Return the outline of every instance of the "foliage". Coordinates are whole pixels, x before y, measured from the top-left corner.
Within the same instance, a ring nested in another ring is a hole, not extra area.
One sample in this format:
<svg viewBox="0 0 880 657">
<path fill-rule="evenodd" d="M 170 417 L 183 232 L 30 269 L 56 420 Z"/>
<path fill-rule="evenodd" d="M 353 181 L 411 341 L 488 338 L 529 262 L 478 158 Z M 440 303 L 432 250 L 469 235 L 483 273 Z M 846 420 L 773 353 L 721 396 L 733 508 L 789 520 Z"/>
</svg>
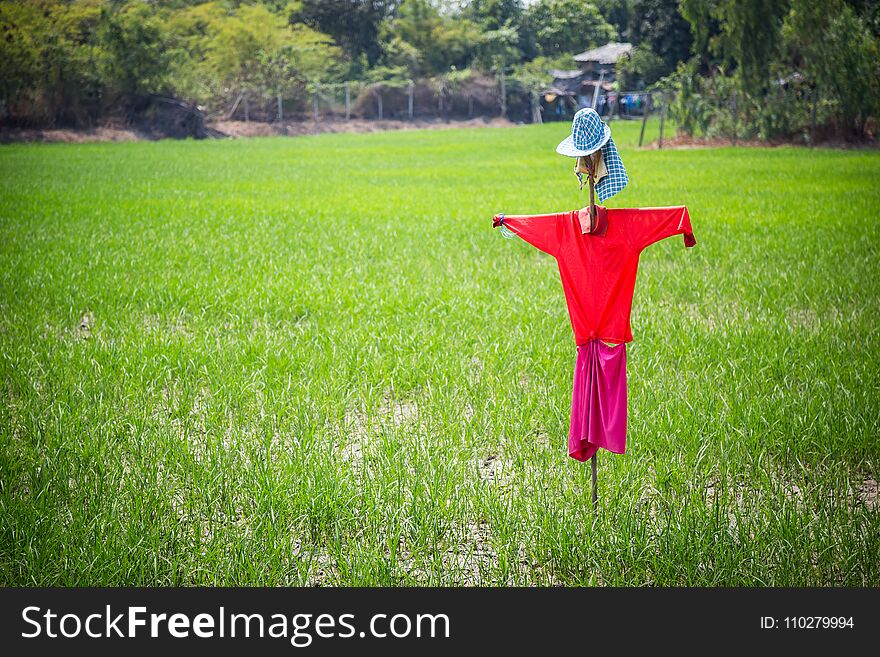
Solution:
<svg viewBox="0 0 880 657">
<path fill-rule="evenodd" d="M 631 21 L 633 20 L 634 8 L 633 9 L 634 0 L 591 0 L 606 21 L 613 26 L 618 35 L 621 40 L 631 40 L 631 35 L 629 30 Z"/>
<path fill-rule="evenodd" d="M 534 40 L 539 55 L 552 57 L 567 53 L 577 53 L 607 42 L 616 37 L 614 28 L 607 23 L 594 5 L 580 0 L 540 0 L 528 8 L 523 19 L 523 25 Z"/>
<path fill-rule="evenodd" d="M 102 8 L 96 36 L 101 54 L 99 70 L 107 92 L 114 95 L 124 103 L 135 97 L 152 92 L 164 92 L 168 90 L 168 69 L 170 62 L 165 46 L 166 39 L 165 24 L 147 4 L 129 3 L 118 7 L 114 5 Z"/>
<path fill-rule="evenodd" d="M 621 79 L 621 86 L 626 89 L 642 89 L 655 83 L 661 78 L 667 66 L 661 57 L 645 46 L 635 47 L 629 57 L 622 59 L 618 66 L 618 74 Z"/>
<path fill-rule="evenodd" d="M 407 0 L 400 5 L 394 16 L 386 25 L 383 31 L 383 61 L 406 66 L 413 76 L 442 73 L 453 68 L 462 69 L 469 65 L 481 41 L 481 30 L 479 25 L 466 18 L 442 14 L 438 6 L 428 0 Z"/>
<path fill-rule="evenodd" d="M 819 5 L 803 0 L 792 0 L 792 6 L 784 25 L 785 44 L 792 59 L 802 65 L 811 81 L 817 86 L 820 94 L 838 106 L 843 131 L 859 135 L 865 132 L 867 119 L 880 113 L 880 40 L 858 16 L 851 6 L 838 0 Z"/>
<path fill-rule="evenodd" d="M 744 91 L 753 95 L 762 95 L 770 83 L 769 70 L 772 62 L 778 57 L 780 50 L 782 21 L 790 0 L 716 0 L 714 12 L 721 30 L 713 45 L 723 64 L 731 68 L 735 66 Z"/>
<path fill-rule="evenodd" d="M 81 1 L 70 3 L 35 1 L 33 2 L 0 2 L 0 119 L 53 125 L 57 123 L 88 123 L 99 113 L 102 86 L 99 68 L 102 57 L 101 48 L 93 37 L 100 23 L 107 20 L 98 2 Z"/>
<path fill-rule="evenodd" d="M 457 71 L 471 70 L 494 76 L 513 75 L 522 93 L 548 75 L 537 69 L 552 58 L 567 58 L 558 68 L 572 68 L 571 55 L 611 40 L 626 40 L 635 46 L 632 56 L 620 64 L 617 87 L 645 87 L 665 78 L 663 85 L 680 93 L 673 106 L 687 129 L 769 138 L 800 135 L 812 117 L 812 99 L 817 92 L 816 122 L 850 136 L 873 135 L 880 110 L 879 40 L 880 10 L 874 2 L 835 0 L 819 4 L 801 0 L 507 0 L 219 0 L 11 0 L 0 4 L 0 121 L 8 124 L 89 125 L 109 115 L 125 113 L 147 94 L 172 95 L 224 114 L 240 96 L 262 105 L 259 116 L 276 116 L 266 110 L 280 94 L 292 112 L 304 111 L 310 91 L 345 81 L 394 85 L 423 81 L 427 87 L 446 89 Z"/>
<path fill-rule="evenodd" d="M 467 18 L 489 30 L 493 31 L 506 27 L 517 27 L 521 21 L 524 9 L 522 0 L 472 0 L 464 5 L 463 15 Z"/>
<path fill-rule="evenodd" d="M 678 4 L 679 0 L 632 0 L 628 38 L 636 45 L 644 45 L 659 56 L 665 64 L 664 73 L 672 71 L 679 61 L 685 60 L 689 55 L 691 43 L 691 36 L 689 25 L 679 12 Z"/>
<path fill-rule="evenodd" d="M 520 53 L 518 46 L 518 33 L 513 27 L 502 27 L 495 30 L 489 30 L 482 33 L 477 48 L 477 54 L 474 61 L 487 70 L 503 72 L 513 63 L 519 59 Z"/>
<path fill-rule="evenodd" d="M 225 17 L 216 25 L 206 49 L 204 66 L 223 89 L 266 89 L 276 93 L 290 92 L 291 87 L 302 86 L 305 82 L 326 77 L 337 51 L 328 37 L 302 24 L 288 26 L 284 18 L 272 13 L 264 5 L 242 5 L 234 15 Z"/>
<path fill-rule="evenodd" d="M 374 65 L 381 56 L 379 37 L 382 23 L 390 16 L 398 3 L 394 0 L 302 0 L 291 8 L 290 19 L 292 23 L 300 22 L 316 30 L 329 35 L 341 46 L 353 61 L 358 61 L 359 57 L 364 56 L 368 66 Z"/>
<path fill-rule="evenodd" d="M 707 134 L 712 117 L 712 111 L 714 104 L 707 99 L 705 93 L 706 79 L 698 75 L 696 62 L 692 60 L 685 63 L 680 63 L 674 74 L 664 78 L 653 86 L 657 89 L 671 92 L 670 116 L 676 120 L 680 131 L 688 135 L 701 134 Z"/>
<path fill-rule="evenodd" d="M 685 131 L 697 128 L 706 133 L 767 139 L 807 134 L 812 126 L 814 103 L 816 126 L 830 125 L 845 137 L 869 137 L 870 119 L 880 115 L 880 40 L 871 30 L 871 11 L 859 12 L 843 0 L 816 3 L 800 0 L 682 0 L 682 14 L 691 24 L 695 37 L 693 47 L 695 63 L 682 66 L 666 81 L 679 95 L 674 104 Z"/>
</svg>

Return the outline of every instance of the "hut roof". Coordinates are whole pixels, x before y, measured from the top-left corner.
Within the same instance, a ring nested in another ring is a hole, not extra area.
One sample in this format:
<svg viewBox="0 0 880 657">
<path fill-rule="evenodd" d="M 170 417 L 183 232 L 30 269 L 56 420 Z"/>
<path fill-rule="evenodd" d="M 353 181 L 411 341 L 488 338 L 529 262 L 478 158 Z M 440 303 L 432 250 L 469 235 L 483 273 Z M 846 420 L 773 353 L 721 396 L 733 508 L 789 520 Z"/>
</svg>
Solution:
<svg viewBox="0 0 880 657">
<path fill-rule="evenodd" d="M 632 52 L 633 47 L 631 43 L 623 42 L 610 42 L 602 46 L 586 51 L 575 56 L 574 60 L 578 62 L 595 62 L 601 64 L 616 64 L 619 59 L 623 56 L 628 55 Z"/>
</svg>

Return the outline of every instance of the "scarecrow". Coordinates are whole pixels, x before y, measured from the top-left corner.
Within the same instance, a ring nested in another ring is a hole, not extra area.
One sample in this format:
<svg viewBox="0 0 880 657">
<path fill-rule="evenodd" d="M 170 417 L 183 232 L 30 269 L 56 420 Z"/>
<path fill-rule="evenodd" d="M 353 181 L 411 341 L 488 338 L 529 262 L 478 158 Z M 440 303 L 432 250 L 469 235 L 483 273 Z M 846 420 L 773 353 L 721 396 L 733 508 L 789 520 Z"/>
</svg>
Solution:
<svg viewBox="0 0 880 657">
<path fill-rule="evenodd" d="M 626 343 L 632 341 L 630 315 L 640 253 L 649 245 L 671 236 L 682 234 L 686 248 L 696 244 L 686 206 L 614 209 L 595 204 L 596 195 L 601 203 L 623 189 L 629 180 L 609 129 L 592 108 L 577 111 L 572 123 L 572 133 L 556 147 L 558 153 L 576 159 L 575 171 L 582 189 L 586 181 L 589 186 L 590 204 L 583 209 L 557 213 L 534 215 L 495 215 L 492 223 L 510 236 L 517 236 L 556 259 L 577 347 L 573 386 L 568 447 L 569 456 L 579 461 L 591 460 L 593 504 L 597 503 L 597 452 L 600 448 L 619 454 L 625 453 L 627 414 Z"/>
</svg>

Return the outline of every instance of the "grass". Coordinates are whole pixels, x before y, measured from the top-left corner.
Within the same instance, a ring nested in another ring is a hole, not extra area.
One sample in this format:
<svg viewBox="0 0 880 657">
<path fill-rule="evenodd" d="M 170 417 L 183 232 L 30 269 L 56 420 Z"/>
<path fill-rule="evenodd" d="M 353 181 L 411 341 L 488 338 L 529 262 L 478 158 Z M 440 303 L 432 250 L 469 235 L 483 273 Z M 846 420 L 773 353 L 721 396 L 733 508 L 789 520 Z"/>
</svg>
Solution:
<svg viewBox="0 0 880 657">
<path fill-rule="evenodd" d="M 880 356 L 878 276 L 880 152 L 789 149 L 637 150 L 638 123 L 611 126 L 632 180 L 611 207 L 688 204 L 699 245 L 686 252 L 679 237 L 652 246 L 643 254 L 635 296 L 628 358 L 629 427 L 627 455 L 600 454 L 600 509 L 591 510 L 589 468 L 565 455 L 574 343 L 554 260 L 518 240 L 504 240 L 490 225 L 494 212 L 534 213 L 583 207 L 569 161 L 552 152 L 567 125 L 225 141 L 6 146 L 0 149 L 0 308 L 0 583 L 7 585 L 869 585 L 880 585 L 880 513 L 875 503 L 880 450 Z"/>
</svg>

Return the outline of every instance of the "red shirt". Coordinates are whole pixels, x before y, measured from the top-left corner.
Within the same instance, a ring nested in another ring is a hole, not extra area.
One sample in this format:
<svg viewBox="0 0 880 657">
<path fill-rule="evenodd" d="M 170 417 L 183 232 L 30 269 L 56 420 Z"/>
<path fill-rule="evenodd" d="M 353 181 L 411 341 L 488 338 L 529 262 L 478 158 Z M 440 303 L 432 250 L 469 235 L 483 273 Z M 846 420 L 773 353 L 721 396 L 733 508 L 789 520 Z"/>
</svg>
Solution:
<svg viewBox="0 0 880 657">
<path fill-rule="evenodd" d="M 607 342 L 619 343 L 632 341 L 630 316 L 639 258 L 642 250 L 655 242 L 677 234 L 683 234 L 685 247 L 693 247 L 696 242 L 692 232 L 688 211 L 685 206 L 626 209 L 607 209 L 608 224 L 604 236 L 582 233 L 577 211 L 550 214 L 504 216 L 503 225 L 533 246 L 555 257 L 557 261 L 576 342 L 579 346 L 597 338 Z M 501 215 L 495 215 L 494 226 L 502 224 Z"/>
</svg>

